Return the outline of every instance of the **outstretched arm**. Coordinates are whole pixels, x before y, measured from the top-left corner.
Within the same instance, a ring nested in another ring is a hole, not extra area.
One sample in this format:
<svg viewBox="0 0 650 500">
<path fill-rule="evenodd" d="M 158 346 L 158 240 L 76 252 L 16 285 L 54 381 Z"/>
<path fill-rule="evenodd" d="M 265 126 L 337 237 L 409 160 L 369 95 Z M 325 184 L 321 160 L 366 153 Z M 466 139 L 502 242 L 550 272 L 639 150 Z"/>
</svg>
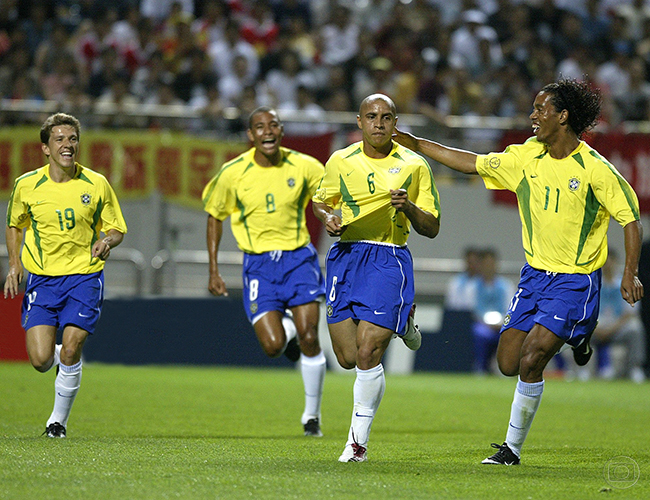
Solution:
<svg viewBox="0 0 650 500">
<path fill-rule="evenodd" d="M 448 167 L 459 172 L 467 174 L 477 174 L 476 165 L 477 154 L 467 151 L 448 147 L 432 141 L 414 136 L 410 133 L 395 129 L 394 140 L 403 146 L 414 151 L 419 152 Z"/>
<path fill-rule="evenodd" d="M 209 284 L 208 289 L 212 295 L 221 295 L 228 296 L 228 292 L 224 281 L 219 273 L 217 257 L 223 230 L 223 222 L 209 215 L 207 225 L 207 245 L 209 257 Z"/>
<path fill-rule="evenodd" d="M 632 305 L 643 297 L 644 293 L 643 286 L 638 278 L 638 268 L 642 238 L 642 227 L 639 221 L 628 223 L 624 228 L 625 256 L 625 265 L 620 289 L 623 299 Z"/>
</svg>

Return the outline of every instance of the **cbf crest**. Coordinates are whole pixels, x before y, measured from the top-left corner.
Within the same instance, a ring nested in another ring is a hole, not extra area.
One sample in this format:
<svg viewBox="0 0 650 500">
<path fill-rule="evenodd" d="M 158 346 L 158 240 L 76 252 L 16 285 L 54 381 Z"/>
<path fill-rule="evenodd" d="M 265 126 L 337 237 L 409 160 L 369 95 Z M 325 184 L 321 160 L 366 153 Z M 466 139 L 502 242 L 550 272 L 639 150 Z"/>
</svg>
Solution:
<svg viewBox="0 0 650 500">
<path fill-rule="evenodd" d="M 577 178 L 574 177 L 569 180 L 569 187 L 570 191 L 577 191 L 580 185 L 580 180 Z"/>
<path fill-rule="evenodd" d="M 87 206 L 91 204 L 92 198 L 91 194 L 87 193 L 83 193 L 81 196 L 81 201 L 84 206 Z"/>
<path fill-rule="evenodd" d="M 288 186 L 291 188 L 295 187 L 296 183 L 295 179 L 293 178 L 289 178 L 287 181 Z"/>
</svg>

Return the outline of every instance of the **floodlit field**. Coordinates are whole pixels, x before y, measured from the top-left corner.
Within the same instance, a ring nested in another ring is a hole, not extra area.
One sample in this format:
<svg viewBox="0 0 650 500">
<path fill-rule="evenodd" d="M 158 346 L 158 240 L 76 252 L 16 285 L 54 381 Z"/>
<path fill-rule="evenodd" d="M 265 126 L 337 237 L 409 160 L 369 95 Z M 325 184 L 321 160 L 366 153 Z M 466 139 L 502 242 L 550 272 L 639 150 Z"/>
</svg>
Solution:
<svg viewBox="0 0 650 500">
<path fill-rule="evenodd" d="M 433 374 L 387 377 L 387 389 L 372 430 L 367 463 L 338 464 L 337 459 L 344 446 L 351 414 L 353 375 L 327 373 L 323 406 L 323 438 L 304 438 L 299 420 L 303 401 L 301 380 L 298 371 L 181 367 L 129 367 L 87 363 L 65 441 L 40 437 L 52 406 L 54 370 L 44 375 L 21 363 L 0 363 L 0 499 L 66 498 L 75 499 L 255 498 L 426 499 L 434 498 L 495 499 L 533 499 L 650 498 L 650 408 L 649 385 L 635 385 L 628 382 L 570 382 L 548 379 L 543 399 L 519 467 L 484 466 L 479 462 L 492 452 L 490 442 L 503 442 L 515 383 L 513 379 Z"/>
</svg>

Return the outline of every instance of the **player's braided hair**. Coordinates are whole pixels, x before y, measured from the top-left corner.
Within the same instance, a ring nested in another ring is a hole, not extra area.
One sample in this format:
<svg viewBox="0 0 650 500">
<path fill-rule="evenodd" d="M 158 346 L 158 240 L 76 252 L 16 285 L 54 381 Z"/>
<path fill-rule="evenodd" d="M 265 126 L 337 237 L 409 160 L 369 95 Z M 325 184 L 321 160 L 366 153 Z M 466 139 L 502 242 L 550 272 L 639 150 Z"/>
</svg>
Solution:
<svg viewBox="0 0 650 500">
<path fill-rule="evenodd" d="M 78 138 L 80 134 L 80 123 L 78 119 L 71 115 L 63 113 L 57 113 L 48 117 L 43 124 L 40 131 L 40 139 L 43 144 L 48 144 L 52 129 L 56 126 L 66 125 L 74 128 Z"/>
<path fill-rule="evenodd" d="M 547 85 L 541 90 L 552 95 L 551 102 L 559 113 L 565 109 L 568 111 L 568 124 L 574 132 L 579 138 L 587 131 L 594 127 L 597 123 L 600 116 L 602 105 L 602 96 L 599 89 L 592 87 L 588 82 L 568 79 L 561 79 L 556 82 Z"/>
</svg>

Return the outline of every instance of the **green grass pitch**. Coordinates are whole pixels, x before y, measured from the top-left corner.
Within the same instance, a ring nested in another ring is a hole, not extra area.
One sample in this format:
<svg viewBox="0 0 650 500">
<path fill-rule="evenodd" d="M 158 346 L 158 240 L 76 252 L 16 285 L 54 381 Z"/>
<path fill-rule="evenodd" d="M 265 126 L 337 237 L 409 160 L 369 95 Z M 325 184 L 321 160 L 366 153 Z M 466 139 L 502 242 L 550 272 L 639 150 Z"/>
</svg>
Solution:
<svg viewBox="0 0 650 500">
<path fill-rule="evenodd" d="M 523 451 L 522 466 L 512 467 L 480 465 L 480 461 L 491 453 L 490 443 L 504 440 L 515 383 L 513 379 L 436 374 L 388 375 L 386 393 L 373 425 L 367 463 L 338 464 L 337 460 L 346 439 L 352 407 L 353 375 L 327 373 L 323 404 L 323 438 L 305 438 L 299 421 L 304 399 L 299 371 L 200 367 L 129 367 L 87 363 L 81 387 L 68 427 L 68 439 L 56 440 L 39 436 L 52 407 L 54 371 L 41 375 L 25 363 L 0 363 L 0 499 L 66 498 L 73 499 L 235 499 L 244 498 L 293 499 L 434 499 L 637 499 L 650 499 L 650 407 L 649 386 L 620 382 L 547 380 L 543 401 Z"/>
</svg>

